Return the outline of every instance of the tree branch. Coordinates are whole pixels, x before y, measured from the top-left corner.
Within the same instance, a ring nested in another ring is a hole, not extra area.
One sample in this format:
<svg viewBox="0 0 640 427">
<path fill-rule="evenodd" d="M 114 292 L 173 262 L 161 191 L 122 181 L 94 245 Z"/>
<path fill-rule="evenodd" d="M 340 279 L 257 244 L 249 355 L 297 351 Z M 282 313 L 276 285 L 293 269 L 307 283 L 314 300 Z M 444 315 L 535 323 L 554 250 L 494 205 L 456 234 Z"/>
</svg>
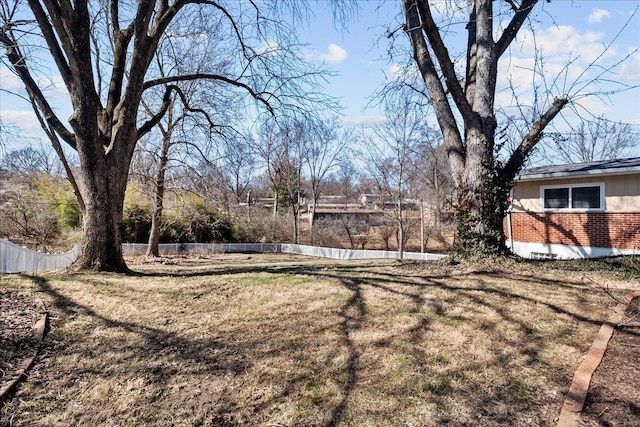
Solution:
<svg viewBox="0 0 640 427">
<path fill-rule="evenodd" d="M 544 129 L 557 115 L 568 102 L 567 98 L 564 97 L 560 98 L 556 98 L 547 111 L 534 123 L 527 134 L 511 156 L 508 161 L 499 171 L 499 175 L 503 178 L 503 182 L 511 183 L 522 167 L 524 163 L 535 146 L 542 138 Z"/>
<path fill-rule="evenodd" d="M 152 128 L 157 125 L 165 114 L 172 103 L 171 94 L 173 90 L 179 90 L 178 86 L 172 85 L 168 85 L 166 88 L 162 103 L 160 108 L 158 112 L 154 115 L 147 121 L 138 129 L 138 139 L 139 139 L 146 134 L 151 131 Z"/>
<path fill-rule="evenodd" d="M 172 92 L 176 92 L 180 98 L 186 111 L 203 115 L 209 124 L 210 128 L 219 127 L 205 110 L 198 108 L 191 107 L 190 103 L 181 88 L 175 85 L 168 85 L 166 88 L 161 108 L 155 115 L 141 126 L 138 132 L 140 137 L 149 132 L 153 126 L 157 125 L 173 102 L 170 96 Z M 143 103 L 147 112 L 150 112 L 150 108 L 144 103 Z M 183 119 L 186 115 L 185 113 L 182 117 Z"/>
<path fill-rule="evenodd" d="M 184 81 L 203 80 L 209 80 L 220 81 L 242 89 L 246 91 L 257 101 L 263 104 L 271 114 L 275 116 L 275 111 L 267 99 L 265 99 L 265 94 L 271 97 L 275 97 L 275 95 L 269 92 L 257 92 L 248 85 L 237 80 L 219 74 L 199 73 L 190 75 L 174 76 L 170 76 L 152 80 L 145 82 L 143 86 L 143 90 L 146 90 L 152 87 L 165 84 Z"/>
<path fill-rule="evenodd" d="M 236 36 L 238 42 L 240 43 L 241 49 L 246 59 L 250 59 L 250 55 L 247 54 L 248 48 L 244 42 L 244 38 L 236 21 L 232 15 L 222 6 L 217 2 L 209 0 L 192 0 L 188 3 L 199 4 L 206 4 L 211 6 L 219 10 L 228 20 L 231 25 Z M 253 5 L 256 10 L 258 10 L 257 6 Z"/>
<path fill-rule="evenodd" d="M 68 179 L 71 185 L 80 209 L 83 214 L 85 211 L 85 203 L 74 175 L 55 132 L 51 129 L 43 118 L 38 109 L 31 101 L 37 118 L 42 128 L 45 132 L 50 140 L 51 143 L 62 164 Z"/>
<path fill-rule="evenodd" d="M 58 38 L 55 32 L 51 25 L 46 13 L 39 2 L 34 0 L 29 0 L 29 5 L 40 28 L 56 65 L 67 88 L 70 92 L 72 84 L 72 79 L 71 70 L 67 59 L 63 50 L 58 42 L 59 39 L 62 43 L 68 43 L 68 39 L 63 33 Z"/>
<path fill-rule="evenodd" d="M 106 111 L 113 111 L 114 106 L 120 101 L 125 72 L 125 68 L 127 63 L 127 53 L 129 44 L 133 36 L 132 23 L 128 28 L 122 31 L 115 32 L 114 43 L 114 56 L 112 68 L 112 76 L 109 85 L 107 101 L 106 107 Z M 117 1 L 112 2 L 117 4 Z M 117 9 L 116 11 L 112 13 L 117 13 Z"/>
<path fill-rule="evenodd" d="M 448 51 L 440 35 L 440 32 L 433 19 L 428 1 L 424 0 L 416 0 L 415 2 L 418 8 L 420 18 L 424 32 L 427 36 L 430 44 L 437 59 L 443 74 L 445 83 L 453 99 L 465 122 L 471 119 L 473 113 L 470 105 L 467 101 L 456 73 Z"/>
<path fill-rule="evenodd" d="M 514 39 L 521 27 L 532 10 L 539 0 L 523 0 L 509 24 L 502 34 L 495 47 L 496 58 L 500 58 Z"/>
<path fill-rule="evenodd" d="M 466 155 L 464 144 L 449 102 L 432 60 L 423 34 L 419 16 L 413 0 L 403 0 L 403 6 L 406 17 L 406 31 L 413 47 L 414 57 L 423 78 L 441 130 L 447 142 L 447 149 L 454 173 L 454 178 L 458 183 L 459 179 L 458 173 L 463 170 Z"/>
<path fill-rule="evenodd" d="M 184 5 L 190 2 L 187 0 L 177 0 L 171 5 L 166 1 L 162 1 L 152 27 L 151 27 L 149 36 L 152 38 L 154 44 L 158 44 L 161 38 L 165 33 L 168 26 L 176 15 Z"/>
<path fill-rule="evenodd" d="M 471 8 L 469 19 L 467 26 L 468 39 L 467 40 L 466 65 L 465 80 L 465 95 L 468 103 L 473 109 L 473 102 L 475 98 L 477 63 L 477 50 L 476 27 L 476 13 L 475 8 Z"/>
<path fill-rule="evenodd" d="M 56 115 L 46 99 L 44 95 L 31 75 L 24 57 L 20 51 L 17 42 L 5 29 L 0 30 L 0 41 L 5 47 L 7 57 L 24 84 L 32 104 L 41 110 L 48 125 L 60 135 L 65 142 L 75 150 L 76 146 L 75 135 L 66 128 Z"/>
</svg>

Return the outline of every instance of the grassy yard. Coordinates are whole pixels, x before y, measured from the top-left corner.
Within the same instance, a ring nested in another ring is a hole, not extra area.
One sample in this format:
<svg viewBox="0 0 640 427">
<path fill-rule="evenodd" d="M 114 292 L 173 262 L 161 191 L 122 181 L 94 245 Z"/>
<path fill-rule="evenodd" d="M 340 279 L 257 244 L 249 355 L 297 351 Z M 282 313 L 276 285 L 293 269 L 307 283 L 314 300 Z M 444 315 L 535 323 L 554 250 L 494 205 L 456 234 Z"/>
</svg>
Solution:
<svg viewBox="0 0 640 427">
<path fill-rule="evenodd" d="M 281 255 L 224 255 L 204 260 L 171 259 L 163 263 L 131 265 L 146 275 L 138 277 L 99 274 L 42 274 L 35 276 L 0 275 L 0 286 L 19 287 L 40 296 L 50 309 L 50 330 L 42 357 L 16 395 L 0 409 L 0 425 L 27 426 L 410 426 L 553 426 L 574 373 L 598 329 L 617 303 L 614 298 L 640 286 L 636 278 L 619 278 L 612 272 L 579 270 L 572 265 L 517 263 L 477 265 L 433 263 L 399 263 L 394 261 L 342 262 Z"/>
</svg>

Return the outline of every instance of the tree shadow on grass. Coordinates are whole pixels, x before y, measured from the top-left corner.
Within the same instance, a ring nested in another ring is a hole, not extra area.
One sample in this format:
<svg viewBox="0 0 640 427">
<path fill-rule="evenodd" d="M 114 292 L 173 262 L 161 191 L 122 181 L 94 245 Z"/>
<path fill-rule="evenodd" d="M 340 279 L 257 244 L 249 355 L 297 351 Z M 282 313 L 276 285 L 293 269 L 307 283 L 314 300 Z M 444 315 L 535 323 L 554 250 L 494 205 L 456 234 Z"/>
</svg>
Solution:
<svg viewBox="0 0 640 427">
<path fill-rule="evenodd" d="M 338 404 L 332 412 L 331 417 L 326 426 L 331 427 L 337 426 L 341 420 L 348 404 L 348 400 L 357 383 L 358 378 L 357 371 L 360 354 L 353 340 L 350 336 L 351 332 L 360 328 L 366 315 L 365 302 L 362 292 L 360 280 L 355 278 L 341 278 L 340 280 L 344 287 L 348 289 L 351 293 L 350 297 L 341 309 L 340 315 L 343 320 L 340 324 L 341 341 L 343 346 L 347 349 L 348 355 L 347 365 L 345 369 L 347 375 L 347 379 L 344 383 L 342 390 L 342 396 Z"/>
<path fill-rule="evenodd" d="M 234 376 L 248 371 L 258 362 L 250 356 L 265 357 L 269 355 L 256 354 L 257 341 L 236 342 L 232 337 L 220 336 L 216 338 L 189 339 L 156 326 L 116 319 L 64 295 L 43 277 L 28 275 L 21 275 L 33 283 L 36 291 L 47 295 L 54 312 L 59 313 L 54 324 L 64 320 L 61 315 L 71 320 L 87 316 L 107 328 L 121 331 L 141 338 L 141 343 L 131 343 L 123 338 L 105 339 L 99 347 L 83 349 L 73 348 L 72 336 L 50 345 L 49 352 L 53 354 L 83 351 L 91 351 L 86 357 L 101 358 L 96 352 L 117 352 L 123 356 L 114 363 L 121 363 L 129 357 L 128 363 L 119 368 L 129 370 L 128 374 L 148 378 L 148 382 L 166 388 L 171 377 L 181 373 L 169 363 L 174 359 L 187 363 L 187 370 L 205 369 L 219 376 Z M 344 381 L 341 387 L 341 399 L 332 410 L 332 414 L 325 425 L 330 426 L 337 425 L 347 404 L 347 399 L 356 382 L 357 351 L 349 336 L 350 330 L 357 328 L 364 311 L 357 280 L 344 284 L 352 293 L 339 312 L 340 320 L 338 326 L 342 350 L 347 352 Z M 253 405 L 253 411 L 259 413 L 285 398 L 310 381 L 304 374 L 294 376 L 278 393 Z M 211 397 L 215 399 L 213 425 L 236 425 L 231 414 L 240 402 L 232 402 L 222 395 Z M 70 367 L 69 375 L 75 377 L 93 376 L 103 378 L 111 376 L 116 377 L 123 374 L 116 365 L 106 373 L 104 365 L 81 366 Z M 166 364 L 149 363 L 145 366 L 126 355 L 135 355 L 142 360 L 148 354 L 154 354 L 154 359 L 161 355 Z M 272 346 L 272 353 L 277 354 L 288 351 L 285 342 L 279 350 L 277 343 Z M 82 335 L 91 334 L 91 330 L 77 332 Z M 96 286 L 100 283 L 88 284 L 86 286 Z M 86 338 L 79 335 L 79 341 Z M 322 329 L 313 332 L 323 333 Z"/>
<path fill-rule="evenodd" d="M 348 378 L 344 386 L 340 403 L 333 412 L 329 425 L 338 425 L 343 418 L 349 397 L 357 384 L 361 352 L 350 337 L 357 330 L 368 313 L 361 309 L 357 316 L 358 322 L 354 322 L 353 307 L 363 307 L 366 303 L 363 288 L 376 289 L 401 298 L 405 298 L 415 306 L 416 311 L 431 309 L 441 318 L 449 318 L 450 322 L 465 321 L 464 316 L 450 316 L 438 302 L 424 296 L 435 290 L 448 292 L 453 305 L 456 299 L 464 298 L 468 302 L 487 309 L 498 315 L 502 321 L 514 326 L 527 340 L 503 338 L 500 344 L 517 350 L 517 356 L 526 359 L 525 365 L 541 364 L 540 351 L 552 337 L 533 328 L 530 321 L 513 316 L 507 307 L 491 301 L 497 298 L 503 301 L 516 300 L 533 306 L 540 305 L 559 315 L 577 322 L 598 326 L 603 321 L 595 315 L 585 315 L 544 297 L 545 287 L 569 290 L 579 302 L 583 293 L 591 289 L 578 279 L 567 281 L 544 278 L 521 272 L 507 273 L 488 270 L 476 270 L 466 273 L 447 274 L 425 277 L 418 275 L 400 275 L 394 272 L 378 271 L 373 274 L 368 270 L 372 265 L 356 266 L 295 265 L 291 266 L 251 266 L 217 270 L 216 273 L 228 275 L 257 273 L 295 275 L 304 275 L 339 281 L 353 295 L 341 310 L 341 315 L 345 320 L 341 329 L 344 343 L 350 354 L 347 366 Z M 490 412 L 485 409 L 506 401 L 511 405 L 527 401 L 528 386 L 521 378 L 505 378 L 503 388 L 493 393 L 486 393 L 475 404 L 477 413 L 481 415 Z M 414 343 L 422 342 L 430 322 L 429 318 L 421 317 L 415 326 L 395 336 L 389 336 L 371 344 L 375 346 L 387 346 L 395 339 L 408 339 Z M 482 278 L 520 281 L 541 286 L 540 296 L 519 294 L 516 289 L 508 290 L 485 282 Z M 450 381 L 430 385 L 425 388 L 432 392 L 434 400 L 442 407 L 446 406 L 445 397 L 457 392 Z M 497 367 L 513 366 L 512 355 L 501 354 L 497 346 L 493 364 Z M 465 372 L 478 369 L 478 363 L 461 363 L 459 367 L 448 372 L 454 377 L 464 376 Z M 415 346 L 414 357 L 423 359 L 428 357 Z M 494 328 L 494 324 L 480 324 L 481 328 Z M 571 333 L 564 328 L 558 334 Z M 471 279 L 476 285 L 465 283 Z M 431 306 L 425 308 L 427 301 Z"/>
<path fill-rule="evenodd" d="M 77 378 L 88 376 L 96 376 L 97 378 L 134 376 L 147 380 L 149 384 L 159 385 L 159 389 L 166 389 L 170 378 L 180 372 L 171 364 L 172 359 L 187 364 L 188 371 L 195 372 L 203 368 L 220 376 L 235 375 L 249 368 L 251 362 L 243 357 L 245 348 L 237 343 L 222 338 L 190 339 L 154 326 L 114 319 L 67 297 L 51 286 L 44 277 L 21 275 L 33 282 L 37 291 L 48 296 L 56 313 L 72 319 L 82 316 L 90 317 L 107 328 L 118 330 L 138 336 L 143 342 L 133 344 L 118 338 L 104 338 L 98 347 L 83 349 L 73 348 L 73 337 L 59 338 L 56 343 L 49 342 L 49 352 L 57 355 L 63 353 L 89 351 L 89 354 L 82 354 L 78 356 L 100 359 L 101 355 L 94 352 L 102 352 L 106 357 L 107 353 L 117 353 L 114 362 L 123 366 L 112 366 L 98 365 L 68 367 L 70 377 Z M 221 415 L 231 411 L 233 404 L 224 400 L 224 396 L 212 396 L 215 408 Z M 166 363 L 143 363 L 148 354 L 153 354 L 155 358 L 161 357 Z M 149 399 L 149 404 L 161 396 L 157 395 Z M 91 330 L 77 332 L 83 334 L 92 334 Z M 52 321 L 56 324 L 60 319 Z M 78 337 L 80 341 L 86 337 Z M 217 417 L 221 421 L 225 419 Z"/>
<path fill-rule="evenodd" d="M 513 358 L 524 359 L 524 366 L 549 364 L 540 354 L 549 341 L 571 333 L 568 328 L 561 328 L 555 336 L 531 326 L 533 320 L 522 316 L 515 317 L 504 302 L 515 300 L 531 306 L 541 306 L 568 319 L 585 324 L 599 326 L 603 321 L 594 312 L 592 316 L 581 314 L 569 308 L 542 298 L 520 294 L 516 290 L 510 291 L 493 287 L 476 276 L 484 276 L 495 279 L 513 279 L 530 283 L 551 285 L 570 290 L 578 301 L 582 292 L 589 291 L 589 287 L 579 282 L 568 283 L 564 281 L 536 278 L 529 275 L 478 271 L 453 277 L 422 278 L 418 276 L 409 279 L 385 272 L 370 273 L 363 270 L 358 280 L 358 300 L 365 304 L 363 289 L 376 289 L 405 299 L 413 304 L 418 312 L 432 310 L 436 317 L 449 318 L 453 321 L 469 320 L 463 316 L 449 315 L 439 302 L 427 297 L 434 290 L 444 291 L 453 296 L 453 300 L 462 298 L 476 306 L 485 308 L 498 315 L 502 322 L 512 325 L 521 333 L 514 338 L 503 336 L 491 346 L 495 352 L 492 364 L 497 369 L 504 369 L 506 376 L 503 380 L 503 386 L 492 393 L 485 391 L 469 401 L 478 417 L 493 417 L 492 422 L 511 423 L 513 414 L 503 408 L 508 406 L 535 405 L 536 396 L 527 381 L 519 376 L 509 377 L 510 367 L 518 367 Z M 389 336 L 370 344 L 376 346 L 389 346 L 394 339 L 402 339 L 402 334 L 415 344 L 422 343 L 432 321 L 422 316 L 415 325 L 395 336 Z M 425 386 L 425 390 L 430 392 L 438 407 L 445 408 L 448 404 L 445 398 L 456 393 L 468 393 L 468 390 L 456 389 L 448 378 Z M 472 362 L 463 363 L 448 371 L 448 375 L 454 378 L 464 378 L 466 372 L 479 369 L 480 365 Z M 308 273 L 337 279 L 346 286 L 344 278 L 339 274 L 311 271 Z M 569 374 L 553 378 L 559 388 L 568 387 Z M 429 357 L 416 345 L 412 354 L 416 360 L 424 360 Z M 501 354 L 501 347 L 515 349 L 515 354 Z M 455 281 L 467 281 L 471 277 L 478 285 L 459 284 Z M 479 326 L 490 328 L 495 325 L 488 324 Z M 445 416 L 440 421 L 449 422 Z M 295 274 L 302 274 L 299 268 Z M 548 419 L 553 420 L 554 414 Z"/>
<path fill-rule="evenodd" d="M 348 293 L 348 298 L 337 309 L 340 348 L 334 351 L 345 353 L 346 359 L 341 368 L 339 397 L 319 426 L 336 426 L 345 420 L 351 395 L 359 384 L 359 373 L 363 368 L 361 359 L 363 348 L 354 340 L 354 336 L 371 316 L 367 311 L 367 292 L 372 289 L 408 302 L 415 314 L 415 325 L 372 341 L 371 346 L 388 346 L 395 341 L 405 341 L 411 344 L 408 351 L 414 359 L 428 361 L 429 357 L 422 345 L 428 337 L 430 325 L 434 320 L 448 322 L 454 327 L 459 322 L 467 322 L 470 315 L 451 314 L 447 309 L 462 300 L 491 311 L 520 332 L 515 338 L 505 337 L 500 345 L 514 350 L 518 357 L 526 358 L 530 364 L 540 363 L 540 349 L 551 337 L 533 328 L 529 322 L 513 315 L 500 301 L 518 300 L 530 305 L 542 306 L 559 315 L 592 325 L 601 324 L 595 314 L 589 317 L 550 301 L 494 287 L 477 278 L 483 276 L 491 278 L 522 280 L 531 283 L 541 283 L 535 277 L 522 274 L 505 274 L 493 272 L 476 272 L 453 276 L 443 275 L 431 277 L 401 275 L 386 271 L 370 272 L 371 265 L 349 267 L 323 265 L 255 266 L 176 274 L 176 278 L 224 274 L 229 276 L 256 273 L 286 275 L 302 275 L 337 281 Z M 223 335 L 198 339 L 189 339 L 156 326 L 114 319 L 63 295 L 44 278 L 35 276 L 23 276 L 33 281 L 37 289 L 49 296 L 55 309 L 69 317 L 88 316 L 109 328 L 119 329 L 140 337 L 143 343 L 120 349 L 117 341 L 103 343 L 124 353 L 138 354 L 142 361 L 147 353 L 162 355 L 164 361 L 179 360 L 187 363 L 189 370 L 206 369 L 220 376 L 234 375 L 250 370 L 263 357 L 269 356 L 256 351 L 257 341 L 238 341 Z M 504 389 L 479 393 L 468 401 L 479 414 L 488 414 L 486 409 L 499 402 L 518 404 L 519 398 L 526 402 L 528 390 L 519 377 L 510 377 L 503 381 Z M 423 388 L 442 411 L 447 412 L 447 398 L 456 393 L 469 393 L 456 387 L 456 382 L 438 375 Z M 307 374 L 290 378 L 279 392 L 254 404 L 254 412 L 258 415 L 306 385 L 310 381 Z M 138 372 L 166 388 L 170 378 L 179 372 L 168 363 L 152 363 Z M 238 402 L 231 401 L 221 394 L 212 397 L 215 402 L 212 406 L 218 425 L 233 425 L 232 418 L 222 418 L 235 410 Z M 446 372 L 452 378 L 461 378 L 468 372 L 487 367 L 471 360 L 463 361 Z M 489 363 L 495 368 L 504 367 L 506 373 L 514 363 L 510 354 L 503 354 L 497 348 Z M 544 279 L 544 284 L 567 288 L 576 293 L 586 291 L 583 284 Z M 274 343 L 270 347 L 272 352 L 287 352 L 287 348 Z M 432 297 L 435 292 L 445 293 L 445 300 Z M 216 288 L 207 287 L 198 292 L 215 292 Z M 85 374 L 104 375 L 105 371 L 97 370 Z M 465 283 L 471 276 L 476 282 L 475 286 Z M 519 341 L 523 335 L 527 337 L 527 342 Z M 495 326 L 487 324 L 479 326 L 490 328 Z M 313 332 L 321 333 L 322 329 Z"/>
</svg>

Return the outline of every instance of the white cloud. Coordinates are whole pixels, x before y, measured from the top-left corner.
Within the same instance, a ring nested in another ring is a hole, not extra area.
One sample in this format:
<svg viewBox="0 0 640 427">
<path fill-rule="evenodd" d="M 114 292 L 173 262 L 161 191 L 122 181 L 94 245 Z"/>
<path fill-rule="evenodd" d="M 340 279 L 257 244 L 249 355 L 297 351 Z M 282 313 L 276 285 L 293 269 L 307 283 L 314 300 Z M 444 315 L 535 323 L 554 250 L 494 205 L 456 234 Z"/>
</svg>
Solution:
<svg viewBox="0 0 640 427">
<path fill-rule="evenodd" d="M 578 57 L 586 61 L 591 62 L 600 56 L 600 60 L 617 55 L 615 49 L 610 48 L 601 56 L 604 49 L 605 34 L 601 32 L 583 32 L 572 26 L 560 25 L 558 26 L 552 26 L 546 29 L 535 29 L 535 35 L 529 30 L 523 31 L 520 39 L 521 43 L 521 54 L 527 56 L 532 56 L 537 48 L 542 54 L 544 59 L 547 60 L 551 57 L 561 57 L 565 60 Z"/>
<path fill-rule="evenodd" d="M 0 118 L 4 124 L 13 124 L 21 129 L 23 137 L 34 137 L 42 134 L 42 130 L 34 112 L 29 110 L 0 110 Z"/>
<path fill-rule="evenodd" d="M 2 88 L 6 90 L 15 91 L 21 89 L 23 85 L 22 81 L 13 73 L 3 65 L 0 69 L 0 78 L 2 82 Z"/>
<path fill-rule="evenodd" d="M 633 56 L 625 61 L 622 65 L 620 69 L 619 76 L 619 80 L 626 82 L 632 82 L 636 84 L 640 81 L 640 52 L 636 52 Z"/>
<path fill-rule="evenodd" d="M 328 46 L 326 53 L 317 54 L 316 58 L 320 60 L 324 61 L 330 64 L 336 64 L 341 62 L 347 59 L 348 55 L 347 51 L 343 48 L 336 44 L 332 43 Z"/>
<path fill-rule="evenodd" d="M 260 55 L 277 55 L 280 49 L 280 46 L 276 41 L 272 40 L 266 40 L 263 44 L 256 49 L 256 53 Z"/>
<path fill-rule="evenodd" d="M 383 115 L 351 115 L 349 116 L 345 116 L 340 119 L 341 123 L 345 126 L 352 126 L 357 127 L 361 126 L 368 127 L 374 126 L 385 122 L 387 118 Z"/>
<path fill-rule="evenodd" d="M 602 9 L 598 8 L 594 8 L 588 18 L 588 22 L 591 24 L 596 23 L 600 23 L 604 18 L 608 18 L 612 16 L 611 15 L 609 11 Z"/>
<path fill-rule="evenodd" d="M 387 81 L 393 81 L 400 78 L 406 71 L 405 67 L 402 65 L 397 63 L 393 63 L 395 64 L 390 65 L 384 73 L 385 77 Z"/>
<path fill-rule="evenodd" d="M 58 74 L 51 76 L 40 75 L 36 74 L 34 78 L 37 84 L 51 103 L 55 104 L 60 101 L 64 102 L 68 102 L 68 93 L 62 77 Z M 20 94 L 26 97 L 26 91 L 23 83 L 18 76 L 5 67 L 0 67 L 0 73 L 1 89 L 6 91 Z M 1 97 L 2 106 L 6 107 L 8 102 L 14 102 L 11 95 L 2 92 Z"/>
</svg>

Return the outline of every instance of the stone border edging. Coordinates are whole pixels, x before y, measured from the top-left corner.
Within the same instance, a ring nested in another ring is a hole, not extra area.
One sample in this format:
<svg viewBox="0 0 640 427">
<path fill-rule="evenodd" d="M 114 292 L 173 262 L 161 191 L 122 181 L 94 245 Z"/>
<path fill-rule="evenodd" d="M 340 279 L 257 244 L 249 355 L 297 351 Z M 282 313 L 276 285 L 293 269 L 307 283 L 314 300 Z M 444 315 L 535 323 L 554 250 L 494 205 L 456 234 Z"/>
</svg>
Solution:
<svg viewBox="0 0 640 427">
<path fill-rule="evenodd" d="M 36 336 L 35 337 L 38 344 L 34 354 L 22 360 L 18 366 L 18 370 L 14 373 L 13 378 L 4 386 L 0 390 L 0 404 L 2 404 L 8 396 L 20 382 L 25 378 L 27 373 L 34 363 L 36 358 L 40 351 L 44 338 L 48 318 L 48 314 L 43 301 L 36 297 L 35 300 L 36 305 L 39 307 L 41 315 L 40 317 L 34 326 Z"/>
<path fill-rule="evenodd" d="M 595 338 L 591 347 L 584 360 L 575 373 L 568 393 L 563 404 L 558 421 L 557 427 L 578 427 L 580 419 L 580 414 L 584 405 L 592 376 L 594 372 L 602 361 L 606 348 L 615 328 L 621 322 L 630 302 L 635 298 L 640 296 L 640 292 L 632 292 L 624 296 L 624 301 L 616 306 L 613 313 L 601 327 Z"/>
</svg>

